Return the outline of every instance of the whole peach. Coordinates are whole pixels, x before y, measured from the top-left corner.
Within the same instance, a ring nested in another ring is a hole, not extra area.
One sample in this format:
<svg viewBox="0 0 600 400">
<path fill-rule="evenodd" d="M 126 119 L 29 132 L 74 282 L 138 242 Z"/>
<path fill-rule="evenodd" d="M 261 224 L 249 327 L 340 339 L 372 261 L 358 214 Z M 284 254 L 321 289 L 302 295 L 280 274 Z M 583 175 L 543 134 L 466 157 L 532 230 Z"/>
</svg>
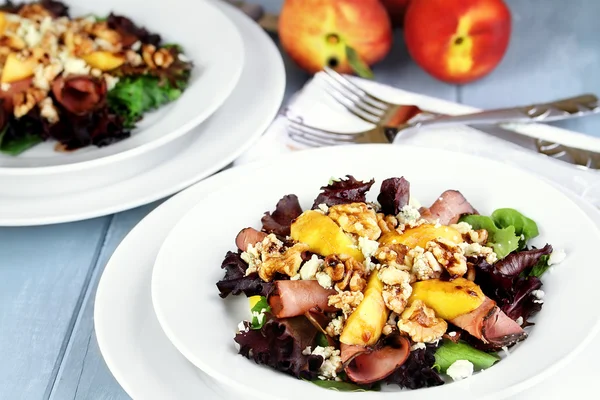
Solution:
<svg viewBox="0 0 600 400">
<path fill-rule="evenodd" d="M 346 46 L 352 47 L 366 64 L 371 65 L 383 59 L 389 51 L 392 43 L 392 32 L 389 18 L 383 5 L 377 0 L 286 0 L 281 11 L 278 30 L 281 43 L 285 50 L 300 67 L 311 73 L 317 72 L 327 65 L 341 72 L 348 73 L 352 71 L 346 56 Z"/>
<path fill-rule="evenodd" d="M 502 0 L 411 0 L 405 16 L 404 35 L 408 51 L 414 60 L 427 72 L 440 80 L 451 83 L 466 83 L 480 78 L 491 72 L 502 59 L 508 46 L 511 29 L 511 17 L 509 9 Z"/>
</svg>

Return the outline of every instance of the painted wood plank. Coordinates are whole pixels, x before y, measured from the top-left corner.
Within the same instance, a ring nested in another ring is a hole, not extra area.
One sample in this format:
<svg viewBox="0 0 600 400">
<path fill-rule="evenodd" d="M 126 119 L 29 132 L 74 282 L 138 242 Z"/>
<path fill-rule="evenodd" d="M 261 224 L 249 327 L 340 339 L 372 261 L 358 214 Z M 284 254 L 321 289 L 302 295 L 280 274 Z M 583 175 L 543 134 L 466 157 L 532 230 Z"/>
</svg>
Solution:
<svg viewBox="0 0 600 400">
<path fill-rule="evenodd" d="M 95 265 L 99 250 L 111 217 L 106 217 L 81 222 L 40 227 L 0 228 L 0 352 L 2 359 L 0 366 L 0 398 L 13 399 L 42 399 L 49 392 L 48 383 L 53 380 L 63 356 L 66 344 L 82 301 L 81 294 L 89 283 L 91 266 Z"/>
<path fill-rule="evenodd" d="M 467 104 L 484 108 L 515 105 L 552 100 L 588 92 L 600 94 L 600 74 L 598 70 L 600 63 L 600 25 L 597 20 L 600 13 L 600 2 L 596 0 L 572 0 L 567 2 L 559 0 L 506 0 L 513 14 L 513 33 L 508 51 L 498 68 L 480 81 L 465 85 L 461 89 L 462 101 Z M 600 136 L 600 115 L 562 122 L 557 125 L 596 136 Z"/>
<path fill-rule="evenodd" d="M 115 215 L 108 230 L 88 287 L 84 296 L 83 304 L 68 345 L 64 360 L 58 373 L 50 398 L 58 400 L 67 399 L 124 399 L 129 398 L 112 376 L 105 364 L 99 350 L 94 333 L 93 324 L 93 311 L 95 294 L 100 276 L 110 257 L 120 242 L 135 225 L 160 203 L 154 203 L 149 205 L 141 207 Z"/>
</svg>

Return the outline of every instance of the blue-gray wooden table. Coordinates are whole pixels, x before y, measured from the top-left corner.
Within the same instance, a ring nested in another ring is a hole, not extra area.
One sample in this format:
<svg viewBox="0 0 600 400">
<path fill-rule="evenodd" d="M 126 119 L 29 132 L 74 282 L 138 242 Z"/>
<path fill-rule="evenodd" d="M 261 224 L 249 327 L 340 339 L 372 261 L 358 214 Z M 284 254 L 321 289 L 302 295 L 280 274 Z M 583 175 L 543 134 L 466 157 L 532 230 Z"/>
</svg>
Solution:
<svg viewBox="0 0 600 400">
<path fill-rule="evenodd" d="M 122 213 L 80 222 L 37 227 L 13 228 L 0 228 L 0 399 L 124 399 L 128 398 L 107 369 L 99 352 L 93 329 L 93 310 L 95 290 L 104 266 L 121 240 L 139 221 L 159 204 L 155 203 Z M 407 55 L 401 35 L 397 34 L 392 52 L 384 62 L 374 68 L 376 80 L 409 90 L 474 106 L 487 108 L 550 100 L 588 92 L 600 93 L 600 0 L 507 0 L 513 14 L 513 32 L 510 47 L 503 61 L 492 74 L 477 82 L 462 86 L 441 83 L 430 77 L 415 65 Z M 286 98 L 299 89 L 309 76 L 285 58 L 288 77 Z M 600 137 L 600 117 L 589 118 L 560 124 L 564 127 Z M 279 12 L 282 0 L 263 0 L 255 2 L 265 5 L 269 11 Z"/>
</svg>

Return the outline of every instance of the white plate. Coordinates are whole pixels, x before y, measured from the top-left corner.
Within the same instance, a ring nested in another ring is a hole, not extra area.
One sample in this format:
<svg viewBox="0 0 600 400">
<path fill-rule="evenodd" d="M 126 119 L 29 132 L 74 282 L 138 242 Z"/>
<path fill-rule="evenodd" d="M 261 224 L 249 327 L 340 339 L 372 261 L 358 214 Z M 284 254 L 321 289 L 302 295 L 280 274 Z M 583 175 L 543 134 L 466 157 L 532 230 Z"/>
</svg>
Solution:
<svg viewBox="0 0 600 400">
<path fill-rule="evenodd" d="M 103 15 L 112 11 L 130 17 L 136 22 L 161 35 L 165 42 L 176 42 L 183 46 L 186 54 L 195 64 L 189 85 L 180 98 L 152 113 L 147 114 L 129 138 L 102 148 L 89 146 L 70 153 L 62 153 L 54 151 L 55 141 L 45 142 L 18 156 L 0 155 L 0 192 L 9 194 L 34 193 L 48 194 L 48 188 L 43 192 L 35 190 L 43 186 L 43 182 L 55 177 L 66 179 L 73 175 L 94 174 L 94 179 L 83 180 L 71 188 L 65 185 L 55 187 L 63 191 L 101 186 L 124 179 L 148 168 L 150 163 L 162 161 L 157 155 L 162 147 L 179 138 L 210 116 L 228 97 L 238 82 L 244 62 L 244 44 L 236 27 L 222 12 L 209 1 L 196 1 L 174 0 L 169 3 L 170 12 L 162 12 L 164 3 L 160 0 L 113 0 L 100 2 L 88 0 L 68 1 L 73 16 L 91 13 Z M 148 158 L 147 162 L 132 162 L 142 157 Z"/>
<path fill-rule="evenodd" d="M 128 180 L 101 188 L 57 196 L 32 197 L 0 196 L 0 226 L 38 225 L 79 220 L 105 215 L 139 206 L 172 194 L 223 168 L 241 154 L 261 135 L 275 115 L 281 103 L 285 85 L 285 72 L 280 54 L 270 38 L 254 23 L 244 15 L 227 5 L 218 5 L 235 23 L 243 34 L 247 57 L 240 80 L 232 95 L 214 115 L 194 131 L 192 140 L 182 152 L 174 154 L 171 159 L 158 166 Z M 46 187 L 65 184 L 62 180 L 53 178 L 44 183 Z M 255 76 L 263 76 L 260 81 Z"/>
<path fill-rule="evenodd" d="M 172 198 L 152 212 L 131 231 L 115 251 L 103 273 L 95 299 L 95 330 L 100 349 L 110 370 L 129 395 L 136 399 L 239 399 L 240 395 L 228 395 L 225 386 L 215 387 L 213 381 L 190 363 L 176 350 L 163 333 L 154 313 L 151 302 L 151 278 L 154 261 L 159 249 L 168 233 L 187 212 L 206 196 L 228 182 L 239 180 L 236 168 L 209 178 Z M 561 370 L 561 379 L 548 380 L 532 389 L 519 395 L 519 400 L 549 398 L 585 398 L 593 388 L 598 351 L 596 347 L 575 357 L 569 370 Z M 565 193 L 581 207 L 596 225 L 600 225 L 600 213 L 593 207 L 570 192 Z M 551 162 L 547 169 L 548 176 L 554 175 Z M 219 390 L 218 397 L 208 388 Z M 243 399 L 249 399 L 245 393 Z"/>
<path fill-rule="evenodd" d="M 377 180 L 371 198 L 375 199 L 381 181 L 387 177 L 404 175 L 411 183 L 411 192 L 424 204 L 431 204 L 442 191 L 451 188 L 460 190 L 479 211 L 488 214 L 498 207 L 514 207 L 538 222 L 542 234 L 532 242 L 538 246 L 549 242 L 570 254 L 557 273 L 544 276 L 545 308 L 538 316 L 528 340 L 512 351 L 510 356 L 492 368 L 467 380 L 428 389 L 401 393 L 404 399 L 424 399 L 433 396 L 460 396 L 465 399 L 500 398 L 515 394 L 537 383 L 572 357 L 599 327 L 598 312 L 588 306 L 600 302 L 600 293 L 596 288 L 600 273 L 589 261 L 595 257 L 594 250 L 600 240 L 600 232 L 579 207 L 557 189 L 534 176 L 497 162 L 440 150 L 382 145 L 367 145 L 318 149 L 289 155 L 258 164 L 241 166 L 235 185 L 227 184 L 204 199 L 176 225 L 165 241 L 157 257 L 152 280 L 152 299 L 159 322 L 170 340 L 186 358 L 213 378 L 238 391 L 266 399 L 288 399 L 299 400 L 324 395 L 323 389 L 256 364 L 238 355 L 232 337 L 240 320 L 248 315 L 246 301 L 222 301 L 214 285 L 223 275 L 220 265 L 226 252 L 234 248 L 234 238 L 241 228 L 248 226 L 260 227 L 260 218 L 266 210 L 272 210 L 278 199 L 288 193 L 297 193 L 305 209 L 310 207 L 322 184 L 332 176 L 351 174 L 357 177 Z M 359 395 L 365 399 L 381 398 L 381 394 L 369 392 Z M 345 398 L 347 393 L 329 392 L 327 398 Z M 577 321 L 566 328 L 565 321 Z M 268 386 L 255 384 L 269 381 Z M 578 275 L 568 270 L 579 269 Z"/>
</svg>

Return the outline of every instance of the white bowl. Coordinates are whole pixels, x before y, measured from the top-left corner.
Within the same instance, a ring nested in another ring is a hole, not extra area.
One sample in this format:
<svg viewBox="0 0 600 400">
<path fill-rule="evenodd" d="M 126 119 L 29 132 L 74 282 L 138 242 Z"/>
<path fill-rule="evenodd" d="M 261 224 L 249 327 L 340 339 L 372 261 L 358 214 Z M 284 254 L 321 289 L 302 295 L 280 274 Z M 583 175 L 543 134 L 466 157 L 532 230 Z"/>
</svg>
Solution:
<svg viewBox="0 0 600 400">
<path fill-rule="evenodd" d="M 402 392 L 402 398 L 410 400 L 440 397 L 471 399 L 505 398 L 535 384 L 570 360 L 598 331 L 599 311 L 592 306 L 600 301 L 600 292 L 596 287 L 600 272 L 593 262 L 600 237 L 598 229 L 580 208 L 559 190 L 530 174 L 494 161 L 439 150 L 383 145 L 367 145 L 321 149 L 292 154 L 263 163 L 243 166 L 245 179 L 225 183 L 203 200 L 177 224 L 165 241 L 156 260 L 152 281 L 153 305 L 162 328 L 171 341 L 186 358 L 213 378 L 243 393 L 266 399 L 347 398 L 376 399 L 397 397 L 397 387 L 389 386 L 384 392 L 350 393 L 327 392 L 313 385 L 261 366 L 237 354 L 233 338 L 239 320 L 248 318 L 247 302 L 243 298 L 220 300 L 215 284 L 224 275 L 220 267 L 225 252 L 235 248 L 234 237 L 240 229 L 247 226 L 259 227 L 263 211 L 272 210 L 280 196 L 291 193 L 298 195 L 305 209 L 311 205 L 321 186 L 332 176 L 351 174 L 362 179 L 377 179 L 369 198 L 375 199 L 382 179 L 394 176 L 405 176 L 411 183 L 411 192 L 424 204 L 432 203 L 443 190 L 459 189 L 481 213 L 487 214 L 500 207 L 513 207 L 537 221 L 541 234 L 532 243 L 538 246 L 548 243 L 566 250 L 568 257 L 555 271 L 544 276 L 545 306 L 536 318 L 528 339 L 513 349 L 510 355 L 493 367 L 466 380 L 433 388 Z"/>
<path fill-rule="evenodd" d="M 104 15 L 113 11 L 131 18 L 137 23 L 162 35 L 164 42 L 175 42 L 182 45 L 186 54 L 194 63 L 190 84 L 179 99 L 145 116 L 129 138 L 102 148 L 90 146 L 68 153 L 54 151 L 55 141 L 44 142 L 18 156 L 0 155 L 0 193 L 7 195 L 31 196 L 57 194 L 104 186 L 138 174 L 165 160 L 186 145 L 184 135 L 211 115 L 225 101 L 236 85 L 242 69 L 244 57 L 244 47 L 241 37 L 232 22 L 217 8 L 209 2 L 177 0 L 170 1 L 166 10 L 161 0 L 102 1 L 78 0 L 68 2 L 72 16 L 89 14 Z M 75 183 L 48 187 L 42 184 L 53 177 L 64 178 L 66 183 L 72 178 Z"/>
</svg>

